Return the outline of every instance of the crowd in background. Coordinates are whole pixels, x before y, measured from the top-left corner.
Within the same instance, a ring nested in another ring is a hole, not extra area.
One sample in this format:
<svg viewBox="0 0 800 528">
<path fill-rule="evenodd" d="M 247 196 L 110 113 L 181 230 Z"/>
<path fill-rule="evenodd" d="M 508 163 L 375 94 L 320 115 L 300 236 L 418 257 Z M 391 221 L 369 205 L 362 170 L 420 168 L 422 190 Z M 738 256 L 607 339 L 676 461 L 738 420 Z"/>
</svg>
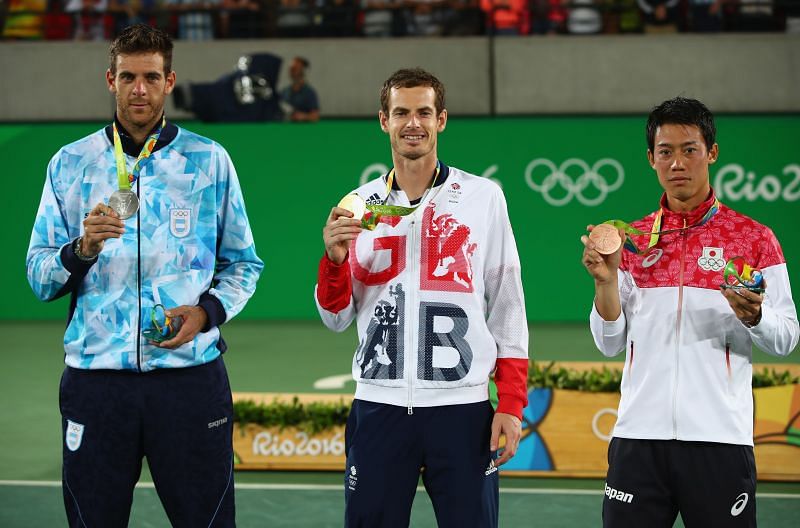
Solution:
<svg viewBox="0 0 800 528">
<path fill-rule="evenodd" d="M 458 36 L 487 34 L 506 35 L 760 31 L 800 33 L 800 0 L 0 0 L 0 24 L 3 39 L 56 39 L 111 40 L 125 27 L 133 23 L 142 22 L 165 29 L 178 39 L 199 40 L 226 38 Z"/>
</svg>

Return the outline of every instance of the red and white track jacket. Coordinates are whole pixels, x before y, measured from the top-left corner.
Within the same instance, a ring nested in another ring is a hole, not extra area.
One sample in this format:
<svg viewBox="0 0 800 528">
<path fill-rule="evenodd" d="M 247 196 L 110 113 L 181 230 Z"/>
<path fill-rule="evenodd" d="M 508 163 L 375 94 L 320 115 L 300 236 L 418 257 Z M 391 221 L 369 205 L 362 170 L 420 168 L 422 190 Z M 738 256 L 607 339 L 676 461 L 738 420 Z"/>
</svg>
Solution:
<svg viewBox="0 0 800 528">
<path fill-rule="evenodd" d="M 324 255 L 320 263 L 315 299 L 324 325 L 341 332 L 356 318 L 359 340 L 352 364 L 357 399 L 411 408 L 472 403 L 488 400 L 488 378 L 494 370 L 499 399 L 497 411 L 520 416 L 527 401 L 528 332 L 518 254 L 502 191 L 494 182 L 442 165 L 437 181 L 412 214 L 402 217 L 383 217 L 374 231 L 364 230 L 351 246 L 348 260 L 338 267 Z M 385 177 L 371 181 L 354 191 L 369 203 L 378 203 L 385 194 Z M 410 207 L 408 199 L 402 190 L 393 189 L 386 204 Z"/>
<path fill-rule="evenodd" d="M 621 396 L 614 436 L 637 439 L 671 439 L 753 445 L 752 344 L 771 355 L 786 356 L 796 347 L 800 333 L 785 261 L 780 245 L 771 229 L 721 204 L 719 210 L 706 224 L 662 236 L 653 250 L 644 256 L 625 251 L 618 274 L 622 313 L 616 321 L 604 321 L 593 307 L 590 317 L 590 325 L 596 345 L 605 356 L 613 356 L 626 349 L 626 361 L 622 377 Z M 726 260 L 741 255 L 748 264 L 762 270 L 767 285 L 760 324 L 748 329 L 739 321 L 720 291 Z M 661 230 L 695 225 L 713 205 L 713 191 L 708 200 L 691 213 L 677 213 L 668 210 L 662 196 L 663 219 Z M 656 212 L 632 225 L 645 232 L 651 232 Z M 649 235 L 633 238 L 640 248 L 647 246 Z"/>
</svg>

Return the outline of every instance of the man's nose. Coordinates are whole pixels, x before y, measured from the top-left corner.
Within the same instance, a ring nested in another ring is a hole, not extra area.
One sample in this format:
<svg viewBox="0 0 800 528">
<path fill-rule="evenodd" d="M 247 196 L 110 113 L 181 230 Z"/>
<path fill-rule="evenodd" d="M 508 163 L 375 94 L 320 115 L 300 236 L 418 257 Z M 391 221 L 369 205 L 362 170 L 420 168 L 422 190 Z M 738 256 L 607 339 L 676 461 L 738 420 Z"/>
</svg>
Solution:
<svg viewBox="0 0 800 528">
<path fill-rule="evenodd" d="M 145 95 L 146 93 L 146 84 L 144 80 L 145 79 L 143 79 L 135 81 L 133 89 L 133 94 L 139 96 Z"/>
<path fill-rule="evenodd" d="M 683 169 L 685 165 L 683 160 L 681 156 L 677 155 L 673 158 L 673 160 L 671 166 L 672 170 L 679 169 L 677 170 Z"/>
</svg>

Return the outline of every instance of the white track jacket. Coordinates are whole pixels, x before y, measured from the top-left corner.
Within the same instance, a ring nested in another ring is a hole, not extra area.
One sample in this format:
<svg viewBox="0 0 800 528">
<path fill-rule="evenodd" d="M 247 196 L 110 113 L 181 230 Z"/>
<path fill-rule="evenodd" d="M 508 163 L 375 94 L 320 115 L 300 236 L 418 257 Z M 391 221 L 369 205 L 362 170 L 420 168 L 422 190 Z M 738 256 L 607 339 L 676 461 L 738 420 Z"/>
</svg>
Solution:
<svg viewBox="0 0 800 528">
<path fill-rule="evenodd" d="M 481 402 L 488 399 L 488 379 L 494 368 L 499 398 L 498 410 L 519 416 L 527 401 L 526 390 L 528 335 L 519 260 L 503 193 L 494 182 L 443 165 L 433 188 L 424 196 L 417 210 L 405 217 L 383 217 L 374 231 L 364 230 L 350 247 L 349 260 L 337 267 L 324 255 L 320 264 L 316 301 L 323 323 L 334 331 L 343 331 L 356 319 L 359 341 L 352 363 L 353 376 L 357 380 L 356 399 L 412 408 Z M 386 192 L 385 178 L 377 178 L 354 191 L 369 203 L 380 203 Z M 395 188 L 390 194 L 387 204 L 411 206 L 404 192 Z"/>
<path fill-rule="evenodd" d="M 693 228 L 714 203 L 713 193 L 708 200 L 693 212 L 686 214 L 669 211 L 662 197 L 663 220 L 661 230 L 691 226 L 676 233 L 662 235 L 654 249 L 644 256 L 625 251 L 618 275 L 622 312 L 617 321 L 603 321 L 594 306 L 589 319 L 596 346 L 605 356 L 614 356 L 624 349 L 626 353 L 621 389 L 621 396 L 614 436 L 637 439 L 671 439 L 753 445 L 752 345 L 772 355 L 786 356 L 796 347 L 800 333 L 784 257 L 778 241 L 770 229 L 722 204 L 716 214 L 705 224 Z M 740 322 L 720 291 L 726 260 L 741 255 L 748 264 L 762 270 L 767 285 L 760 323 L 750 329 Z M 656 212 L 633 224 L 642 231 L 651 232 Z M 646 247 L 649 236 L 633 237 L 639 247 Z"/>
</svg>

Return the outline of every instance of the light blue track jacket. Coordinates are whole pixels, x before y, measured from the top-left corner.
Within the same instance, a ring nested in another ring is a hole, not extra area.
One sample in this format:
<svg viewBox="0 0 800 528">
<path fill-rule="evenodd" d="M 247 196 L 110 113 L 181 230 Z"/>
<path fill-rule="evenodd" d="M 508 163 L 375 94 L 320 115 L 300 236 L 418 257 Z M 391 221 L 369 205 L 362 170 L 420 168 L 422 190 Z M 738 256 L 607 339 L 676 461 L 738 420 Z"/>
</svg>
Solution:
<svg viewBox="0 0 800 528">
<path fill-rule="evenodd" d="M 72 293 L 71 315 L 64 339 L 66 364 L 75 368 L 148 371 L 160 368 L 178 368 L 208 363 L 225 350 L 217 327 L 240 312 L 253 293 L 263 265 L 256 252 L 236 171 L 226 151 L 217 143 L 168 123 L 153 154 L 140 163 L 139 177 L 132 190 L 138 194 L 141 206 L 137 213 L 125 221 L 125 232 L 121 239 L 109 239 L 95 262 L 83 262 L 75 256 L 71 243 L 83 233 L 83 220 L 98 202 L 106 203 L 118 186 L 113 145 L 106 130 L 100 130 L 61 149 L 50 162 L 27 256 L 27 277 L 36 295 L 45 302 Z M 194 340 L 172 351 L 152 346 L 140 333 L 151 325 L 150 312 L 157 303 L 169 308 L 184 305 L 201 305 L 209 315 L 209 324 Z M 129 172 L 136 158 L 126 154 Z"/>
</svg>

